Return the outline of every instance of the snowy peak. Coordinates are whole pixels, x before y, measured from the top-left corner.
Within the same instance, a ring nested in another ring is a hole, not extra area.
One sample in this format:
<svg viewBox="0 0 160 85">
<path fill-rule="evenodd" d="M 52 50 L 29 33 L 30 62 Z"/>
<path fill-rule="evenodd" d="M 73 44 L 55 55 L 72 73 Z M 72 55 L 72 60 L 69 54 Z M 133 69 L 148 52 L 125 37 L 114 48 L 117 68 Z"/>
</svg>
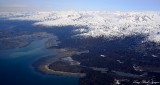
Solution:
<svg viewBox="0 0 160 85">
<path fill-rule="evenodd" d="M 33 12 L 31 13 L 27 12 L 23 13 L 19 12 L 1 12 L 0 15 L 1 18 L 6 18 L 10 20 L 31 20 L 38 21 L 33 24 L 33 25 L 52 26 L 66 26 L 70 25 L 80 27 L 86 27 L 84 28 L 75 29 L 74 31 L 78 32 L 78 34 L 74 36 L 93 37 L 98 37 L 103 36 L 107 38 L 120 37 L 135 35 L 141 34 L 146 35 L 146 40 L 151 41 L 158 43 L 160 43 L 160 13 L 158 12 L 117 12 L 97 11 L 54 11 L 52 12 Z"/>
</svg>

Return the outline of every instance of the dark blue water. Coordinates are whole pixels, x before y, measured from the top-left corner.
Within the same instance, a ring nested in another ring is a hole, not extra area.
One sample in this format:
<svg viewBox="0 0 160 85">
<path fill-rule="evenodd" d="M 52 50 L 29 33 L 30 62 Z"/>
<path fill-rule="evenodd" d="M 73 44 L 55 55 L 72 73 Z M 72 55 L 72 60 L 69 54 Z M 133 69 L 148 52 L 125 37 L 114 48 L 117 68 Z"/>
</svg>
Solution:
<svg viewBox="0 0 160 85">
<path fill-rule="evenodd" d="M 57 53 L 53 50 L 49 50 L 44 48 L 44 42 L 47 40 L 45 39 L 37 41 L 36 41 L 32 43 L 26 47 L 22 48 L 18 48 L 7 50 L 1 50 L 0 53 L 0 85 L 78 85 L 78 78 L 76 78 L 60 76 L 49 75 L 41 74 L 35 71 L 32 67 L 32 63 L 36 60 L 42 57 L 50 55 L 54 55 Z"/>
</svg>

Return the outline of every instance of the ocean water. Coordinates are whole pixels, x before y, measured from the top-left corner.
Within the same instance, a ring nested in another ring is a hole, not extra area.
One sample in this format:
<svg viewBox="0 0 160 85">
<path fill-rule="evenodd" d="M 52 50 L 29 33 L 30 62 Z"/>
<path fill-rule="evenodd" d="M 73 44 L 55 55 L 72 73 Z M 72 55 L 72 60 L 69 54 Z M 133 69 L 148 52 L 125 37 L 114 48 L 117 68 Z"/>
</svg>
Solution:
<svg viewBox="0 0 160 85">
<path fill-rule="evenodd" d="M 78 78 L 68 77 L 62 76 L 48 75 L 39 73 L 34 70 L 32 66 L 32 63 L 38 59 L 42 57 L 44 57 L 50 55 L 54 55 L 57 53 L 53 50 L 45 49 L 44 44 L 44 42 L 47 40 L 45 39 L 41 39 L 43 40 L 38 40 L 31 43 L 31 44 L 27 46 L 22 48 L 18 48 L 6 50 L 0 50 L 0 85 L 67 85 L 78 85 Z"/>
</svg>

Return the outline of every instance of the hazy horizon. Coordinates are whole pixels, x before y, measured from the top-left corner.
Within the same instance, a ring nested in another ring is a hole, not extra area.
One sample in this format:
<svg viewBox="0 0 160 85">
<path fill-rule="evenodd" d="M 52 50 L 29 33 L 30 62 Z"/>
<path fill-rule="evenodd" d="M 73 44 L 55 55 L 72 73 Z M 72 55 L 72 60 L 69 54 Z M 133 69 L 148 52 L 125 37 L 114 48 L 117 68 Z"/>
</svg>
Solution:
<svg viewBox="0 0 160 85">
<path fill-rule="evenodd" d="M 100 0 L 75 0 L 58 0 L 60 1 L 52 0 L 18 0 L 1 0 L 0 3 L 0 11 L 57 11 L 61 10 L 65 11 L 72 10 L 79 10 L 77 11 L 86 10 L 91 10 L 95 11 L 98 10 L 121 11 L 159 11 L 160 9 L 160 1 L 158 0 Z"/>
</svg>

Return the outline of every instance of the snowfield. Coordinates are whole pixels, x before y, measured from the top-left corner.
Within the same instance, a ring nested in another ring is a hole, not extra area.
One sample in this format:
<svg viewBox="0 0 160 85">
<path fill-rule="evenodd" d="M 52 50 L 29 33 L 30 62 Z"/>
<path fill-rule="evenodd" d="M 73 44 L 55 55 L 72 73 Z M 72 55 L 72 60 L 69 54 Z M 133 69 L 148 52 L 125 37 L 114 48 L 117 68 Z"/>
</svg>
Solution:
<svg viewBox="0 0 160 85">
<path fill-rule="evenodd" d="M 37 26 L 37 25 L 44 26 L 75 26 L 79 27 L 79 29 L 72 30 L 78 34 L 74 36 L 90 37 L 98 37 L 102 36 L 106 38 L 122 37 L 136 35 L 145 35 L 146 37 L 146 41 L 150 41 L 158 43 L 160 43 L 160 12 L 122 12 L 98 11 L 55 11 L 51 12 L 5 12 L 0 12 L 0 18 L 5 18 L 9 20 L 32 20 L 37 21 L 32 25 Z"/>
</svg>

